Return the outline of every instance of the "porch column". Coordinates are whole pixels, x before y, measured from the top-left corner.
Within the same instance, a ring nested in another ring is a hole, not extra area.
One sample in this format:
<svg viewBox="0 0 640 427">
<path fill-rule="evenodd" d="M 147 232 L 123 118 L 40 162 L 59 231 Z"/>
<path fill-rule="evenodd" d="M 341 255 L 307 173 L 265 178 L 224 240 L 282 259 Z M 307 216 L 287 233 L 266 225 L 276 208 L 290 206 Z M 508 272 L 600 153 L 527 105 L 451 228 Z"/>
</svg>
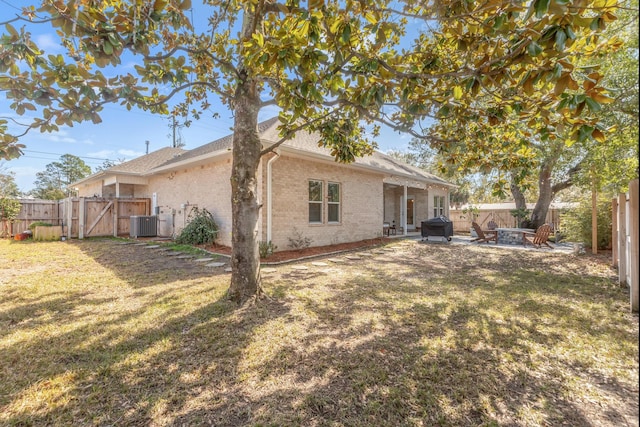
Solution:
<svg viewBox="0 0 640 427">
<path fill-rule="evenodd" d="M 118 198 L 120 197 L 119 190 L 119 182 L 116 177 L 115 187 L 116 193 L 115 197 Z"/>
<path fill-rule="evenodd" d="M 402 223 L 403 231 L 403 235 L 407 235 L 407 207 L 408 201 L 407 188 L 407 184 L 405 183 L 403 187 L 404 193 L 403 199 L 404 201 L 403 206 L 401 207 L 403 214 Z"/>
</svg>

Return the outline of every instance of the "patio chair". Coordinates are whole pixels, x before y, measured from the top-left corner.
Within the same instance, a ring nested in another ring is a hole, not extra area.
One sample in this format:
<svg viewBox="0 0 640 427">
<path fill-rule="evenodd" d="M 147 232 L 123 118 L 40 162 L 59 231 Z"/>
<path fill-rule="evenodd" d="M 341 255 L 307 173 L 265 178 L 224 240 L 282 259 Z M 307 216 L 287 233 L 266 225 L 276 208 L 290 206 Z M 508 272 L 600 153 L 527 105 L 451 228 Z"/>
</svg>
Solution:
<svg viewBox="0 0 640 427">
<path fill-rule="evenodd" d="M 539 248 L 543 245 L 549 248 L 553 248 L 548 242 L 549 235 L 553 232 L 552 227 L 548 224 L 544 224 L 537 228 L 536 233 L 527 232 L 523 232 L 523 244 L 526 248 L 528 242 L 535 247 Z"/>
<path fill-rule="evenodd" d="M 497 230 L 483 230 L 476 222 L 472 222 L 472 226 L 474 230 L 478 237 L 471 240 L 471 242 L 483 243 L 484 242 L 493 242 L 497 244 L 498 232 Z"/>
</svg>

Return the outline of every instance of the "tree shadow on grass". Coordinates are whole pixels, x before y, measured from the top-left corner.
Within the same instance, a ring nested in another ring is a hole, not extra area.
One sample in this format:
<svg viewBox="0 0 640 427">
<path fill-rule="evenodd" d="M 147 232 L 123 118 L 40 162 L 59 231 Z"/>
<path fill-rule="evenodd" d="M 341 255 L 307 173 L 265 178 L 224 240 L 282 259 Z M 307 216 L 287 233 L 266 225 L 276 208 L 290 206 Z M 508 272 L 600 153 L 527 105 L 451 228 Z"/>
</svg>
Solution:
<svg viewBox="0 0 640 427">
<path fill-rule="evenodd" d="M 148 245 L 124 244 L 120 241 L 108 239 L 93 239 L 84 241 L 74 240 L 68 243 L 77 247 L 95 261 L 134 288 L 142 288 L 180 281 L 185 277 L 192 279 L 222 276 L 229 277 L 222 267 L 209 267 L 204 263 L 195 262 L 196 257 L 189 259 L 183 259 L 167 254 L 171 252 L 147 249 Z M 227 259 L 216 258 L 210 262 L 223 262 Z"/>
<path fill-rule="evenodd" d="M 1 421 L 10 424 L 180 425 L 238 426 L 243 425 L 511 425 L 596 424 L 604 418 L 570 398 L 577 391 L 568 376 L 587 365 L 561 369 L 566 360 L 553 352 L 572 333 L 583 333 L 573 319 L 582 315 L 578 308 L 599 294 L 583 288 L 594 285 L 587 280 L 567 280 L 566 289 L 548 283 L 530 284 L 530 272 L 518 271 L 501 282 L 495 265 L 438 247 L 438 254 L 408 251 L 385 261 L 369 259 L 351 265 L 314 270 L 303 274 L 284 266 L 279 274 L 265 277 L 265 289 L 272 299 L 238 310 L 224 299 L 224 282 L 194 280 L 186 273 L 172 281 L 157 280 L 154 287 L 131 285 L 130 306 L 120 307 L 112 300 L 96 301 L 95 307 L 84 307 L 82 299 L 92 300 L 91 294 L 54 299 L 70 318 L 55 317 L 35 329 L 58 328 L 60 333 L 38 335 L 0 347 L 0 359 L 17 366 L 32 365 L 24 377 L 17 377 L 0 399 Z M 612 326 L 596 332 L 628 341 L 637 338 Z M 604 404 L 607 420 L 625 416 L 605 399 L 588 408 Z M 504 259 L 522 268 L 530 268 L 525 260 Z M 616 299 L 604 286 L 600 291 L 607 298 Z M 571 301 L 561 302 L 564 295 L 571 295 Z M 549 318 L 557 325 L 548 330 Z M 467 269 L 459 263 L 466 257 Z M 99 311 L 108 314 L 97 320 Z M 616 382 L 605 376 L 601 381 Z M 548 298 L 539 298 L 546 290 Z"/>
</svg>

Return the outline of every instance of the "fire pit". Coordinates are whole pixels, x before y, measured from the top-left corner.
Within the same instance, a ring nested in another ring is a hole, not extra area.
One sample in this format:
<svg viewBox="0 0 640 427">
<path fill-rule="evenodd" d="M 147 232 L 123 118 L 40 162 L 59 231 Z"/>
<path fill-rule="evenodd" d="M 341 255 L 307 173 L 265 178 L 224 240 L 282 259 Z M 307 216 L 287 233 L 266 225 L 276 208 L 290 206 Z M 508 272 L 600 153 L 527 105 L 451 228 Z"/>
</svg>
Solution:
<svg viewBox="0 0 640 427">
<path fill-rule="evenodd" d="M 421 232 L 422 240 L 426 239 L 428 240 L 429 236 L 436 236 L 443 237 L 447 239 L 447 241 L 451 241 L 451 236 L 453 236 L 453 222 L 449 220 L 444 216 L 438 216 L 421 222 Z"/>
</svg>

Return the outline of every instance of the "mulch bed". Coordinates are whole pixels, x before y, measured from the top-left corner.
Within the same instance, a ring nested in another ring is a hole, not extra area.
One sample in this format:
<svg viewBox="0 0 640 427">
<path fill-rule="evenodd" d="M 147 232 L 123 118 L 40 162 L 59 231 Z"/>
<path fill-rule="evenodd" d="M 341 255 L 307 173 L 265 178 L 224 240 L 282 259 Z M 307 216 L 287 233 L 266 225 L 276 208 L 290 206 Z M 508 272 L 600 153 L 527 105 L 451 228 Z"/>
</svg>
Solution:
<svg viewBox="0 0 640 427">
<path fill-rule="evenodd" d="M 382 237 L 383 238 L 368 239 L 356 242 L 352 242 L 333 245 L 303 248 L 305 249 L 279 251 L 274 253 L 265 258 L 261 259 L 262 263 L 277 263 L 315 256 L 319 256 L 336 252 L 355 250 L 383 245 L 392 240 L 388 238 Z M 201 248 L 211 252 L 229 256 L 231 255 L 231 248 L 226 246 L 216 245 L 202 245 Z"/>
</svg>

